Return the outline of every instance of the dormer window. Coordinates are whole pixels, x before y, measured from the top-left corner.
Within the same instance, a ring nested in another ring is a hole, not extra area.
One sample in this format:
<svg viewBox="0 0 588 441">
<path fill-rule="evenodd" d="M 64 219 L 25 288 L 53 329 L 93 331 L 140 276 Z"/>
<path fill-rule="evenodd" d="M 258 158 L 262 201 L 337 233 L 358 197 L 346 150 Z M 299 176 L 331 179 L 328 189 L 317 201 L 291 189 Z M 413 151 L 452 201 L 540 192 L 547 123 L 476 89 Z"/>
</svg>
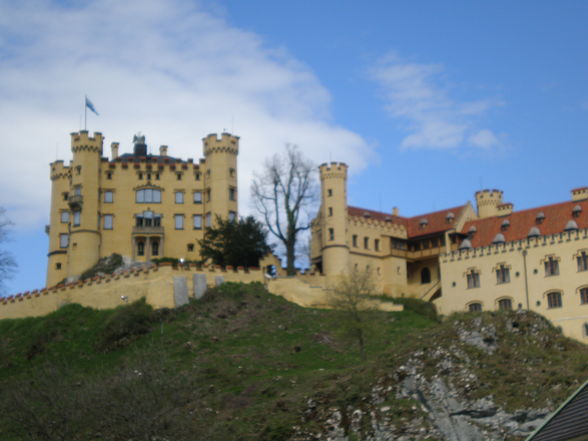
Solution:
<svg viewBox="0 0 588 441">
<path fill-rule="evenodd" d="M 453 212 L 450 212 L 446 215 L 446 219 L 447 223 L 452 223 L 454 221 L 455 217 L 454 213 Z"/>
<path fill-rule="evenodd" d="M 505 243 L 505 238 L 503 234 L 502 233 L 498 233 L 494 238 L 492 243 L 495 244 L 501 244 Z"/>
<path fill-rule="evenodd" d="M 529 231 L 528 235 L 526 236 L 529 238 L 535 238 L 541 236 L 541 234 L 539 228 L 535 227 L 532 227 Z"/>
<path fill-rule="evenodd" d="M 467 233 L 469 237 L 473 236 L 477 231 L 477 230 L 476 226 L 472 225 L 468 230 L 468 232 Z"/>
<path fill-rule="evenodd" d="M 569 232 L 578 230 L 578 226 L 575 220 L 569 220 L 566 225 L 564 229 L 564 231 Z"/>
<path fill-rule="evenodd" d="M 468 239 L 464 239 L 460 245 L 459 248 L 459 250 L 468 250 L 473 248 L 472 245 L 471 241 Z"/>
<path fill-rule="evenodd" d="M 421 218 L 419 222 L 419 225 L 421 229 L 424 229 L 428 224 L 428 219 L 426 218 Z"/>
<path fill-rule="evenodd" d="M 572 213 L 573 217 L 579 217 L 582 211 L 582 207 L 580 205 L 576 205 L 572 210 Z"/>
<path fill-rule="evenodd" d="M 363 215 L 364 218 L 369 218 L 371 217 L 370 213 L 366 212 L 364 212 Z"/>
<path fill-rule="evenodd" d="M 542 212 L 538 212 L 536 216 L 536 222 L 537 224 L 541 224 L 544 220 L 545 218 L 545 214 Z"/>
<path fill-rule="evenodd" d="M 510 221 L 507 219 L 506 219 L 502 222 L 501 227 L 501 229 L 502 231 L 506 231 L 509 227 L 510 225 Z"/>
</svg>

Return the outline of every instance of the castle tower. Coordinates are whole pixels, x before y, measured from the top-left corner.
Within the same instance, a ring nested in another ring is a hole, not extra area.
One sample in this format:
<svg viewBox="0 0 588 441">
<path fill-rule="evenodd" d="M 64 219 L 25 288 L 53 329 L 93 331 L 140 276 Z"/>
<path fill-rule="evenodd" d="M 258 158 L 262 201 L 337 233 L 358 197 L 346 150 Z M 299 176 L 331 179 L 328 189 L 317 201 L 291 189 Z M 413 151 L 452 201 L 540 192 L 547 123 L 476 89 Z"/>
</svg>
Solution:
<svg viewBox="0 0 588 441">
<path fill-rule="evenodd" d="M 46 286 L 52 286 L 63 280 L 67 275 L 67 249 L 69 241 L 69 210 L 67 198 L 69 190 L 69 178 L 70 168 L 65 166 L 63 160 L 58 160 L 50 164 L 50 176 L 52 183 L 51 200 L 50 223 L 48 227 L 49 242 L 48 263 L 47 271 Z"/>
<path fill-rule="evenodd" d="M 93 138 L 89 136 L 86 130 L 71 134 L 71 141 L 73 157 L 70 174 L 71 180 L 68 201 L 70 212 L 70 235 L 69 240 L 67 277 L 77 276 L 95 264 L 99 259 L 100 255 L 99 208 L 100 162 L 103 145 L 103 135 L 96 131 Z"/>
<path fill-rule="evenodd" d="M 232 219 L 236 218 L 238 211 L 237 176 L 237 158 L 239 147 L 239 137 L 226 133 L 222 133 L 220 139 L 213 133 L 202 139 L 206 166 L 204 177 L 204 196 L 205 226 L 215 225 L 217 215 L 225 219 Z"/>
<path fill-rule="evenodd" d="M 498 206 L 502 204 L 503 196 L 503 191 L 494 189 L 490 190 L 487 189 L 476 192 L 475 196 L 477 205 L 478 217 L 481 218 L 485 218 L 499 215 Z"/>
<path fill-rule="evenodd" d="M 346 190 L 347 178 L 347 164 L 333 162 L 329 164 L 322 164 L 319 168 L 321 184 L 321 212 L 322 224 L 321 232 L 322 238 L 323 274 L 330 276 L 338 275 L 348 271 L 349 259 L 349 248 L 347 242 L 347 194 Z"/>
</svg>

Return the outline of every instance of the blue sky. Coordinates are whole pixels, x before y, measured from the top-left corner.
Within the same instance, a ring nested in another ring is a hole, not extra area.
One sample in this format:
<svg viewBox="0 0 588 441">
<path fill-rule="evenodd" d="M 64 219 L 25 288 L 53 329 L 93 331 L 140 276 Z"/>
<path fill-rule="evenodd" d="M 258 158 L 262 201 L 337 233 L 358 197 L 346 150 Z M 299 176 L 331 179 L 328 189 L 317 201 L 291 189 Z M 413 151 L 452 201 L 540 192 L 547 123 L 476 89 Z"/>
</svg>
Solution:
<svg viewBox="0 0 588 441">
<path fill-rule="evenodd" d="M 263 159 L 282 149 L 286 142 L 296 143 L 314 162 L 345 161 L 350 165 L 349 203 L 389 212 L 396 205 L 402 215 L 414 215 L 464 203 L 480 188 L 501 188 L 518 209 L 569 199 L 569 189 L 588 184 L 585 172 L 588 155 L 588 4 L 584 1 L 455 1 L 367 2 L 322 0 L 293 2 L 225 0 L 216 1 L 152 0 L 61 2 L 0 0 L 0 129 L 4 159 L 0 165 L 1 205 L 15 224 L 8 248 L 16 255 L 20 268 L 14 279 L 7 282 L 7 291 L 16 292 L 44 286 L 47 245 L 44 227 L 48 220 L 49 188 L 48 163 L 57 157 L 69 160 L 69 132 L 79 129 L 84 93 L 90 97 L 101 115 L 89 120 L 89 129 L 104 132 L 107 144 L 118 140 L 127 152 L 134 132 L 143 131 L 150 145 L 169 144 L 172 156 L 201 157 L 200 137 L 228 129 L 241 136 L 240 175 L 240 203 L 242 214 L 249 210 L 248 190 L 250 176 Z"/>
</svg>

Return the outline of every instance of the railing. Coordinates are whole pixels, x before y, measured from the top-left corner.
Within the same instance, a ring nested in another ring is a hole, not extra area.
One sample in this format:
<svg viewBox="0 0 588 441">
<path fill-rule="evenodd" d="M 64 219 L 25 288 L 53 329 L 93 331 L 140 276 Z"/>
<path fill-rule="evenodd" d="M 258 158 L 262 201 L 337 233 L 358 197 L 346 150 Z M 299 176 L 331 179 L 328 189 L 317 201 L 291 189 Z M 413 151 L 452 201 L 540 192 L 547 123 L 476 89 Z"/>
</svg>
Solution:
<svg viewBox="0 0 588 441">
<path fill-rule="evenodd" d="M 81 208 L 83 203 L 83 196 L 74 194 L 68 196 L 68 203 L 70 207 L 71 208 Z"/>
<path fill-rule="evenodd" d="M 133 229 L 132 233 L 138 235 L 140 234 L 145 235 L 163 235 L 164 233 L 164 228 L 161 226 L 134 226 Z"/>
<path fill-rule="evenodd" d="M 440 280 L 437 280 L 424 294 L 420 296 L 420 297 L 421 300 L 425 300 L 429 295 L 433 293 L 440 288 L 441 282 Z"/>
</svg>

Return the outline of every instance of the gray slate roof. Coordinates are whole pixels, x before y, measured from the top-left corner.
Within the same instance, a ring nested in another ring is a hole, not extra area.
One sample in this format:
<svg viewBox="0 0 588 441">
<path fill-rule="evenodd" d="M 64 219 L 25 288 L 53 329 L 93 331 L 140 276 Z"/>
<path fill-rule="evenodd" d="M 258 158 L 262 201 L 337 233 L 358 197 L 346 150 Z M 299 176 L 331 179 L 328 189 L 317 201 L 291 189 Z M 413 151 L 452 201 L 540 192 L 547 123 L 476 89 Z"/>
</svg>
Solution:
<svg viewBox="0 0 588 441">
<path fill-rule="evenodd" d="M 588 380 L 537 430 L 525 441 L 579 441 L 588 440 Z"/>
</svg>

